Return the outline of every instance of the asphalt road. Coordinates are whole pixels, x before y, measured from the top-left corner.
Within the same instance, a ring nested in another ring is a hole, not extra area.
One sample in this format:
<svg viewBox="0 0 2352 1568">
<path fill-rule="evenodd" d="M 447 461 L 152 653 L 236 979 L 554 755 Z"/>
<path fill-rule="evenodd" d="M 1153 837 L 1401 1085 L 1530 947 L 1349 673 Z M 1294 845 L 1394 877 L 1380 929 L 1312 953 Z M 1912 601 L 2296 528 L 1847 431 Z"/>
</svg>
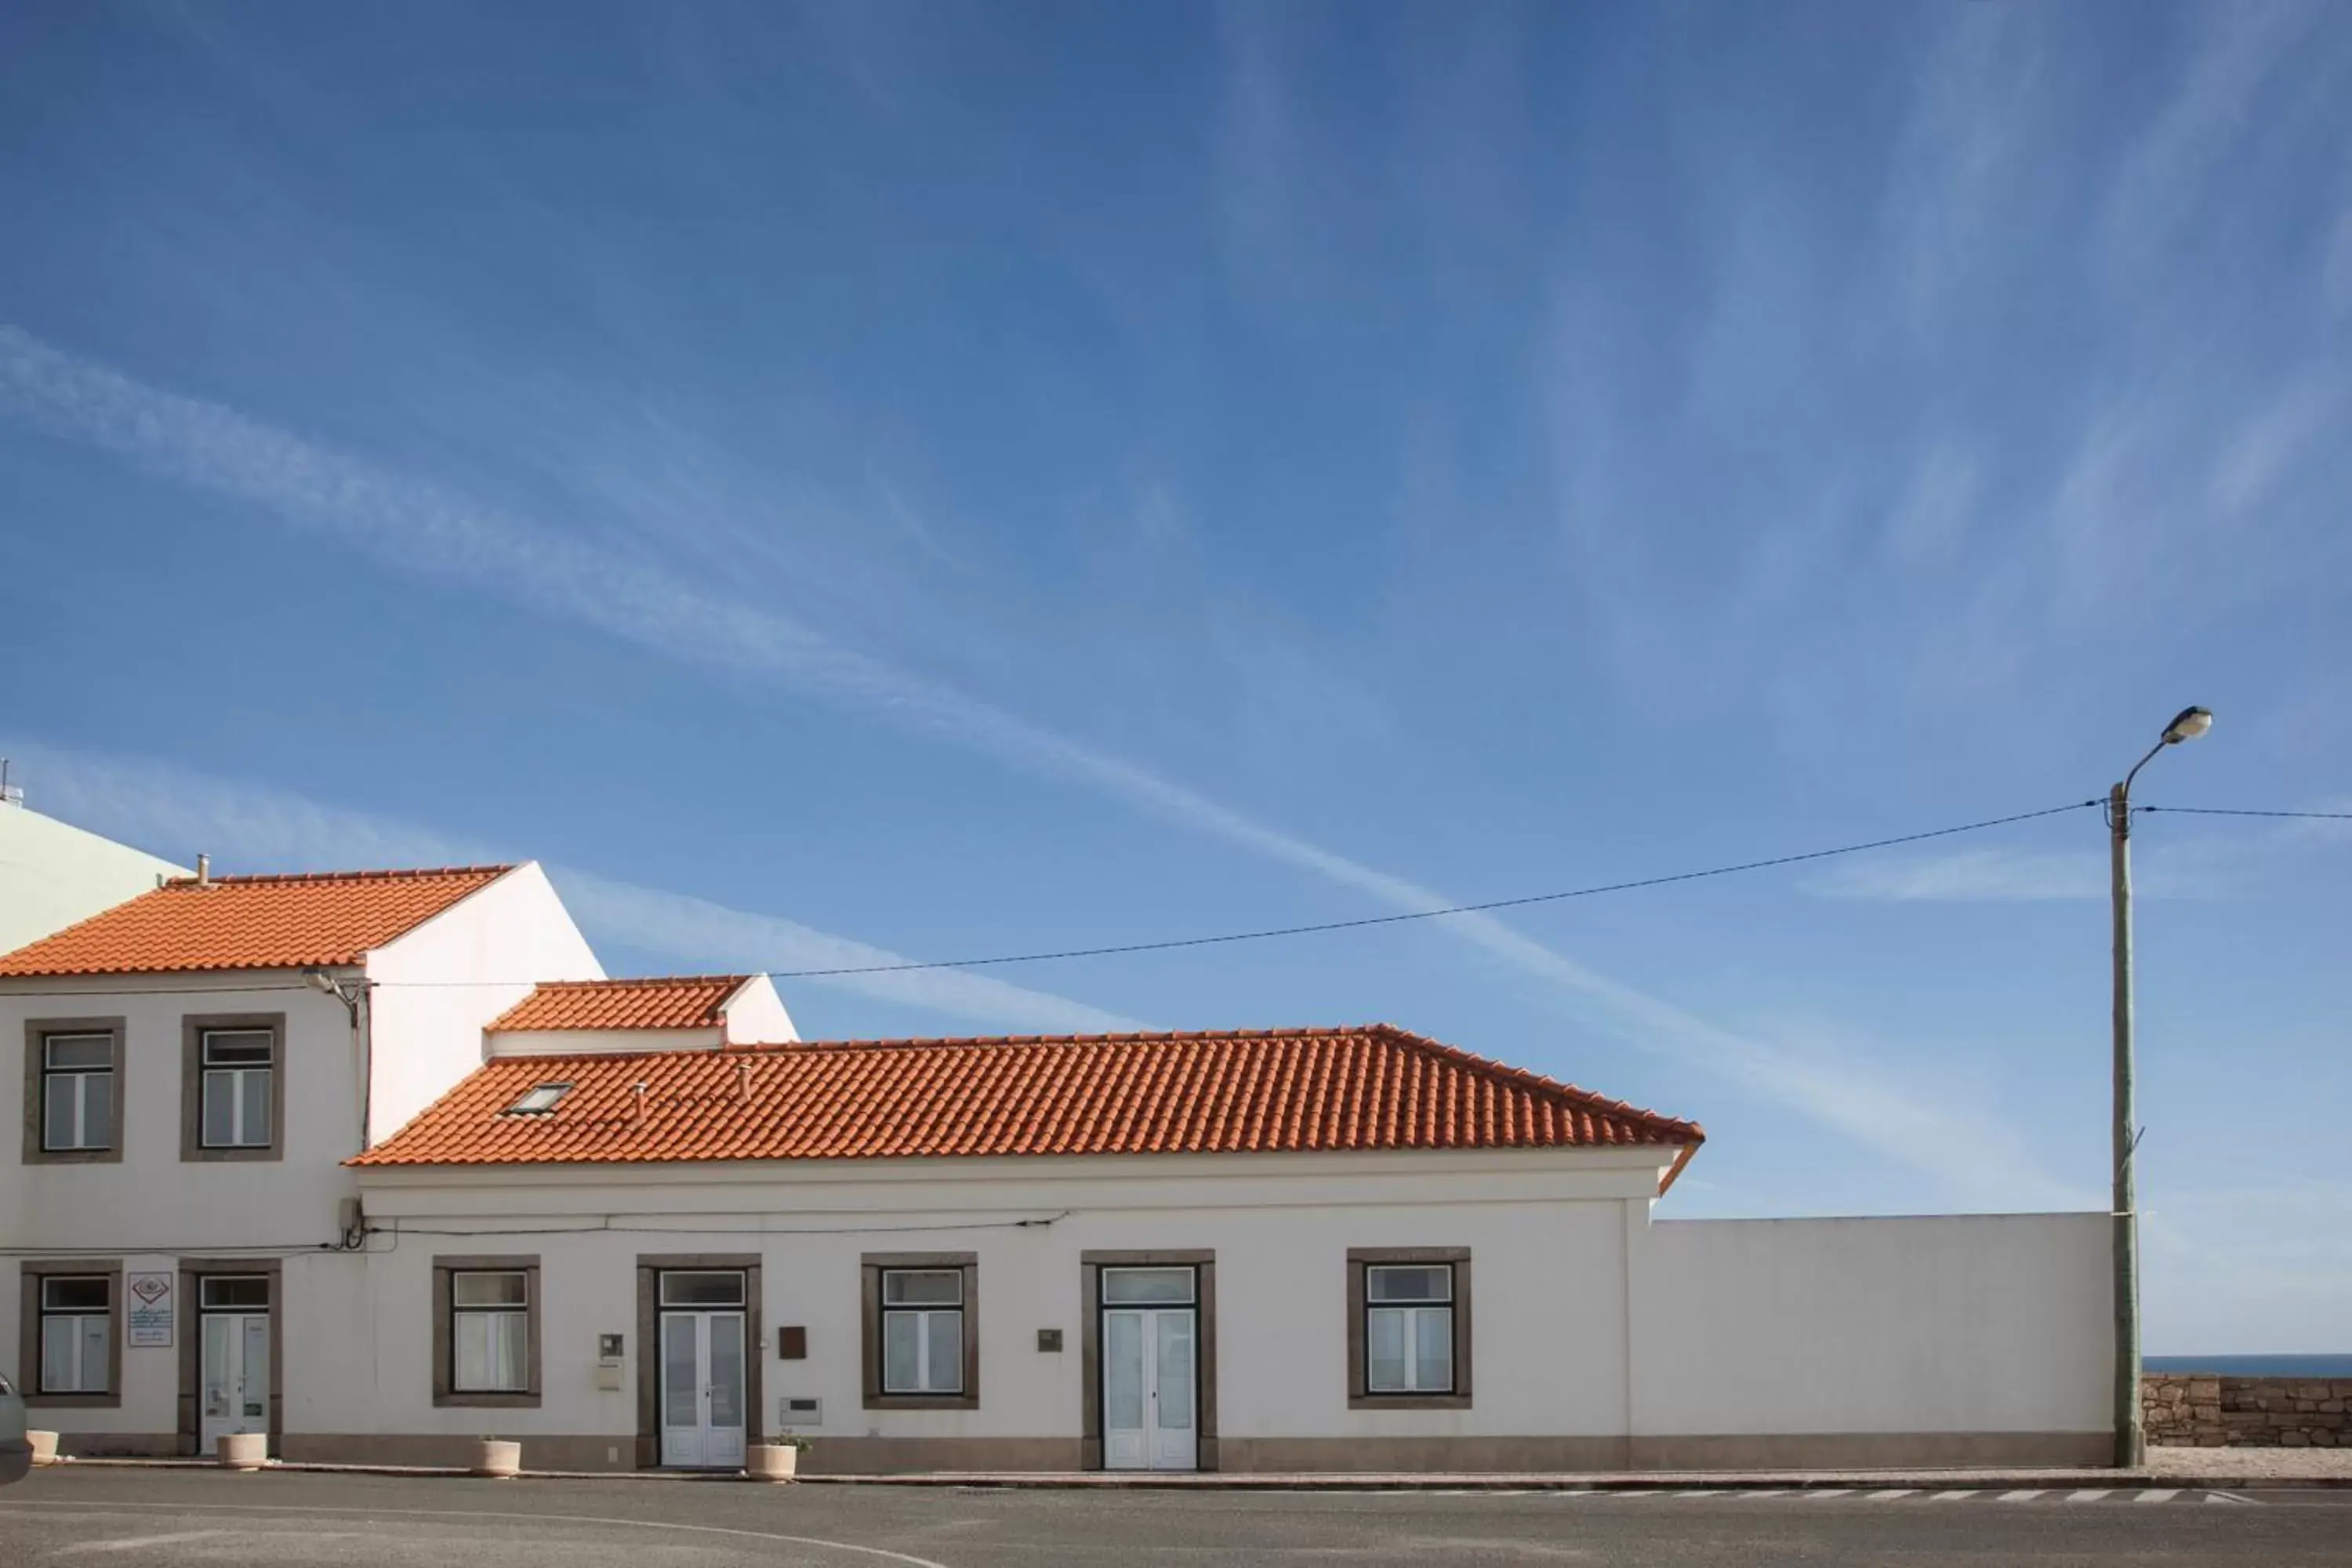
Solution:
<svg viewBox="0 0 2352 1568">
<path fill-rule="evenodd" d="M 1623 1564 L 2083 1563 L 2161 1559 L 2167 1563 L 2352 1564 L 2352 1492 L 2315 1490 L 2084 1498 L 1906 1495 L 1484 1495 L 975 1490 L 647 1480 L 514 1482 L 141 1469 L 48 1469 L 0 1494 L 0 1568 L 192 1568 L 197 1564 L 267 1568 L 1023 1568 L 1087 1564 Z"/>
</svg>

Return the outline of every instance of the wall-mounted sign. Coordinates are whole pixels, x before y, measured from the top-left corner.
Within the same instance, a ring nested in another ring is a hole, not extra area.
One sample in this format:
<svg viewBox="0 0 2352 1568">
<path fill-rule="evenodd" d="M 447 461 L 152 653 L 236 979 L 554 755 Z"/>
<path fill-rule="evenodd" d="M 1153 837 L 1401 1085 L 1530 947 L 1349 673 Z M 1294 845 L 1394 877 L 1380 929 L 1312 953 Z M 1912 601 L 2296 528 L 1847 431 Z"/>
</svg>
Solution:
<svg viewBox="0 0 2352 1568">
<path fill-rule="evenodd" d="M 126 1313 L 126 1343 L 131 1347 L 171 1348 L 173 1344 L 173 1277 L 169 1271 L 129 1272 L 124 1279 L 129 1298 Z"/>
</svg>

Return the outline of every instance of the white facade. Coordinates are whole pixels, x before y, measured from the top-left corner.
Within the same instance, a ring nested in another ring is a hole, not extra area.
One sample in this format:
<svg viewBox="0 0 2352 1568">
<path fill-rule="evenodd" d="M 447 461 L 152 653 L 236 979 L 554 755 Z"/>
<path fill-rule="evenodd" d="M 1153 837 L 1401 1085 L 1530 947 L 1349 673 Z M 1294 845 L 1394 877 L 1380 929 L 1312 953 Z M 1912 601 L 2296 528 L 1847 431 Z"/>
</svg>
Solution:
<svg viewBox="0 0 2352 1568">
<path fill-rule="evenodd" d="M 158 886 L 161 880 L 191 874 L 166 861 L 16 805 L 0 802 L 0 954 L 11 952 Z"/>
<path fill-rule="evenodd" d="M 0 1036 L 27 1096 L 22 1132 L 0 1154 L 0 1358 L 29 1390 L 35 1425 L 66 1434 L 65 1451 L 100 1447 L 142 1453 L 185 1451 L 196 1302 L 176 1300 L 170 1346 L 120 1345 L 117 1385 L 103 1398 L 41 1399 L 26 1326 L 35 1312 L 22 1278 L 82 1273 L 112 1278 L 116 1312 L 125 1305 L 123 1276 L 152 1271 L 185 1285 L 206 1271 L 272 1279 L 269 1336 L 280 1371 L 268 1390 L 273 1430 L 310 1420 L 322 1373 L 350 1355 L 350 1325 L 366 1313 L 364 1264 L 343 1247 L 341 1203 L 359 1194 L 344 1161 L 404 1121 L 480 1064 L 482 1025 L 530 990 L 513 977 L 597 978 L 597 963 L 538 868 L 517 868 L 334 976 L 368 986 L 357 1014 L 292 970 L 72 977 L 0 977 Z M 276 1149 L 240 1159 L 190 1150 L 186 1124 L 191 1042 L 205 1021 L 226 1018 L 276 1030 Z M 87 1021 L 119 1033 L 121 1116 L 105 1158 L 43 1159 L 32 1102 L 39 1081 L 32 1061 L 46 1032 Z"/>
<path fill-rule="evenodd" d="M 361 1179 L 375 1236 L 367 1258 L 336 1261 L 365 1276 L 347 1332 L 373 1353 L 339 1357 L 286 1428 L 289 1458 L 454 1463 L 484 1433 L 521 1439 L 535 1468 L 625 1468 L 660 1461 L 640 1261 L 688 1258 L 751 1274 L 752 1442 L 784 1427 L 815 1440 L 810 1469 L 1077 1469 L 1103 1463 L 1084 1281 L 1090 1257 L 1145 1255 L 1213 1262 L 1200 1310 L 1199 1464 L 1225 1471 L 1454 1468 L 1522 1470 L 1906 1463 L 2098 1463 L 2105 1447 L 2105 1227 L 2098 1215 L 1766 1222 L 1652 1222 L 1660 1152 L 1577 1149 L 1441 1153 L 1107 1156 L 613 1168 L 366 1169 Z M 1433 1408 L 1373 1408 L 1350 1398 L 1349 1254 L 1361 1248 L 1450 1249 L 1465 1255 L 1457 1309 L 1466 1318 L 1466 1400 Z M 908 1408 L 867 1399 L 861 1262 L 877 1255 L 971 1256 L 979 1398 L 971 1408 Z M 435 1264 L 487 1258 L 537 1270 L 540 1383 L 531 1402 L 490 1409 L 436 1402 Z M 619 1364 L 600 1366 L 600 1341 L 622 1336 Z M 800 1329 L 800 1356 L 783 1358 L 782 1329 Z"/>
</svg>

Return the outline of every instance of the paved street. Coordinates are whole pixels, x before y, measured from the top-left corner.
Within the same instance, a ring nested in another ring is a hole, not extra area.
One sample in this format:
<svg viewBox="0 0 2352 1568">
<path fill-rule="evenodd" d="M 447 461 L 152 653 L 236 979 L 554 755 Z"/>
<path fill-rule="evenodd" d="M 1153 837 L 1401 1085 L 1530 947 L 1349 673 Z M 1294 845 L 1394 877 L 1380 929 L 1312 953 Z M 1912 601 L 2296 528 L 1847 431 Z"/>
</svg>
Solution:
<svg viewBox="0 0 2352 1568">
<path fill-rule="evenodd" d="M 199 1564 L 330 1565 L 338 1568 L 720 1568 L 901 1563 L 947 1568 L 1015 1568 L 1028 1564 L 1293 1564 L 1327 1562 L 1413 1564 L 1861 1563 L 2100 1563 L 2160 1555 L 2170 1564 L 2352 1563 L 2352 1491 L 2283 1490 L 2221 1493 L 2187 1489 L 1981 1491 L 1885 1489 L 1874 1491 L 1475 1494 L 1068 1492 L 823 1487 L 764 1489 L 740 1482 L 655 1480 L 489 1482 L 294 1474 L 233 1476 L 201 1470 L 47 1470 L 0 1495 L 0 1563 L 165 1568 Z"/>
</svg>

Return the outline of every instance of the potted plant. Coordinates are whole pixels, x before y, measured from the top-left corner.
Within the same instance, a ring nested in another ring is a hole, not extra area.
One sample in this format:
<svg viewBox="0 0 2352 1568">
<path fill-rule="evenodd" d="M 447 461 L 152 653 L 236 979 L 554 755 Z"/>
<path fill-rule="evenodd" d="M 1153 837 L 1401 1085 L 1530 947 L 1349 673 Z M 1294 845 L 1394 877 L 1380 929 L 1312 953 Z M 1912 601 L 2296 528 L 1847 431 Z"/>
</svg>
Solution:
<svg viewBox="0 0 2352 1568">
<path fill-rule="evenodd" d="M 752 1446 L 748 1449 L 745 1471 L 747 1479 L 775 1483 L 790 1482 L 796 1477 L 799 1452 L 814 1447 L 812 1439 L 786 1434 L 766 1443 Z"/>
<path fill-rule="evenodd" d="M 521 1444 L 518 1441 L 499 1439 L 486 1436 L 478 1440 L 471 1474 L 488 1479 L 512 1479 L 520 1472 Z"/>
</svg>

